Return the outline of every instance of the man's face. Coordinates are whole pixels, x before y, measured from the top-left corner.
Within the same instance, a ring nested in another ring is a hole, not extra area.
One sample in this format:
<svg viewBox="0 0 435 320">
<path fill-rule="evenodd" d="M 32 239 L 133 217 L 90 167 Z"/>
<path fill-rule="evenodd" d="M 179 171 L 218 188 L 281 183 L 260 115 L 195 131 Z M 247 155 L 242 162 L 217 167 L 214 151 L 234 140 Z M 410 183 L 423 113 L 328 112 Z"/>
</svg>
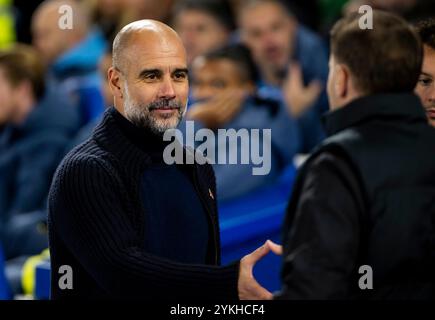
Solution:
<svg viewBox="0 0 435 320">
<path fill-rule="evenodd" d="M 125 51 L 126 58 L 125 70 L 121 70 L 122 88 L 122 101 L 125 117 L 137 126 L 146 127 L 158 134 L 163 134 L 165 130 L 175 128 L 180 121 L 185 110 L 188 96 L 188 76 L 185 50 L 178 38 L 167 38 L 155 36 L 145 38 L 140 34 L 136 34 L 130 39 L 128 47 Z"/>
<path fill-rule="evenodd" d="M 196 100 L 209 99 L 221 94 L 227 90 L 235 90 L 240 89 L 245 90 L 249 90 L 249 84 L 245 81 L 243 81 L 239 68 L 233 61 L 226 59 L 219 59 L 208 61 L 201 57 L 200 57 L 193 62 L 193 95 Z"/>
<path fill-rule="evenodd" d="M 420 77 L 415 90 L 416 94 L 419 96 L 426 111 L 427 116 L 430 124 L 435 127 L 435 67 L 435 50 L 425 45 L 424 48 L 424 56 L 422 70 Z"/>
<path fill-rule="evenodd" d="M 283 71 L 286 67 L 292 54 L 294 40 L 296 29 L 296 23 L 279 5 L 272 3 L 263 3 L 250 8 L 241 13 L 240 19 L 241 35 L 244 42 L 251 50 L 253 57 L 257 64 L 262 66 L 275 72 Z"/>
<path fill-rule="evenodd" d="M 58 27 L 59 13 L 53 10 L 45 10 L 42 12 L 38 12 L 34 15 L 32 23 L 32 37 L 34 46 L 37 48 L 41 55 L 47 63 L 51 63 L 64 52 L 70 37 L 72 30 L 63 30 Z"/>
<path fill-rule="evenodd" d="M 189 64 L 198 56 L 223 46 L 227 42 L 229 35 L 228 31 L 216 19 L 204 12 L 197 10 L 184 10 L 178 14 L 175 20 L 175 29 L 180 36 L 187 50 L 187 58 Z"/>
<path fill-rule="evenodd" d="M 0 125 L 3 125 L 11 121 L 14 110 L 16 96 L 14 88 L 12 87 L 10 83 L 7 79 L 4 73 L 4 71 L 0 66 Z"/>
</svg>

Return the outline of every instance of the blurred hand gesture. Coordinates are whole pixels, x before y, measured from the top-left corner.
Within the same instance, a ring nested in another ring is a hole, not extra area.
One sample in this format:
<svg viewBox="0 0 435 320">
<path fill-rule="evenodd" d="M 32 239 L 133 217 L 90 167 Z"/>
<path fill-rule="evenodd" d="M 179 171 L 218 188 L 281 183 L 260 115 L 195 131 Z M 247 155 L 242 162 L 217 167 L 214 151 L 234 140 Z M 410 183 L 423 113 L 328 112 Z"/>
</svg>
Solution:
<svg viewBox="0 0 435 320">
<path fill-rule="evenodd" d="M 243 90 L 238 90 L 230 89 L 232 90 L 227 90 L 223 93 L 213 97 L 209 101 L 196 103 L 190 107 L 187 113 L 187 119 L 192 120 L 197 120 L 203 123 L 208 128 L 212 129 L 221 128 L 235 117 L 241 109 L 247 93 Z"/>
<path fill-rule="evenodd" d="M 306 86 L 304 85 L 302 72 L 299 64 L 292 63 L 289 68 L 288 75 L 284 81 L 282 89 L 285 102 L 289 112 L 294 118 L 298 118 L 300 116 L 310 107 L 316 102 L 322 91 L 323 87 L 320 81 L 314 80 Z"/>
<path fill-rule="evenodd" d="M 256 263 L 265 256 L 271 251 L 278 255 L 282 255 L 282 246 L 276 244 L 269 240 L 267 240 L 265 244 L 254 251 L 250 254 L 243 257 L 240 262 L 239 278 L 238 283 L 238 292 L 240 300 L 271 300 L 273 297 L 272 293 L 271 293 L 260 285 L 255 279 L 253 275 L 253 269 Z"/>
</svg>

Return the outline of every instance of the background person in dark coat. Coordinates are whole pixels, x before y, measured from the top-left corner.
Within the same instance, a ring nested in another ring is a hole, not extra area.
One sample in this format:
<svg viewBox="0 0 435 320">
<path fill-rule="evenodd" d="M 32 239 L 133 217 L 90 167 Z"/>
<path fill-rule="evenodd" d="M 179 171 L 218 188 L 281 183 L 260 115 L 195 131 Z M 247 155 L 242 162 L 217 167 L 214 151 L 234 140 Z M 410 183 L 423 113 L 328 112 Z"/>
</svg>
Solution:
<svg viewBox="0 0 435 320">
<path fill-rule="evenodd" d="M 97 26 L 93 26 L 83 1 L 59 0 L 46 0 L 41 3 L 32 16 L 32 41 L 35 48 L 39 51 L 47 66 L 46 78 L 47 86 L 58 92 L 63 92 L 68 99 L 79 109 L 83 126 L 101 117 L 104 110 L 104 100 L 101 92 L 102 86 L 102 80 L 98 71 L 98 63 L 106 49 L 106 43 L 103 35 Z M 63 6 L 71 8 L 72 29 L 59 28 L 59 23 Z"/>
<path fill-rule="evenodd" d="M 420 98 L 425 109 L 430 124 L 435 127 L 435 54 L 435 19 L 422 20 L 417 26 L 417 30 L 422 40 L 424 49 L 424 55 L 422 69 L 415 91 Z"/>
<path fill-rule="evenodd" d="M 252 269 L 257 260 L 272 250 L 279 252 L 279 247 L 269 242 L 237 263 L 224 267 L 220 266 L 219 227 L 216 204 L 216 190 L 214 174 L 210 165 L 166 165 L 163 160 L 163 151 L 169 143 L 161 140 L 165 130 L 177 127 L 186 107 L 188 92 L 188 76 L 185 50 L 179 37 L 171 28 L 157 21 L 141 20 L 125 26 L 115 38 L 113 46 L 113 67 L 109 69 L 108 76 L 114 99 L 115 108 L 110 108 L 90 139 L 70 152 L 57 170 L 49 195 L 49 231 L 52 272 L 51 290 L 52 298 L 131 298 L 177 300 L 184 299 L 268 299 L 273 295 L 260 286 L 252 277 Z M 59 286 L 59 267 L 68 264 L 74 272 L 73 290 L 62 290 Z M 182 148 L 184 155 L 192 158 L 193 152 Z"/>
<path fill-rule="evenodd" d="M 39 253 L 47 244 L 47 233 L 38 231 L 38 226 L 41 222 L 45 224 L 46 218 L 45 212 L 34 212 L 45 208 L 51 178 L 64 153 L 63 152 L 66 144 L 79 128 L 80 121 L 78 112 L 56 93 L 45 89 L 44 82 L 44 69 L 39 56 L 32 48 L 24 45 L 17 45 L 11 49 L 0 52 L 0 124 L 4 124 L 5 128 L 0 135 L 0 237 L 4 245 L 5 257 L 9 259 L 22 254 L 32 254 Z"/>
<path fill-rule="evenodd" d="M 284 265 L 282 270 L 283 288 L 276 298 L 287 299 L 342 299 L 362 297 L 382 299 L 395 298 L 435 298 L 434 268 L 435 264 L 434 222 L 435 214 L 435 131 L 427 123 L 421 102 L 413 93 L 420 72 L 422 57 L 422 47 L 418 36 L 406 22 L 395 15 L 374 11 L 373 31 L 359 29 L 359 15 L 353 14 L 339 21 L 331 32 L 331 52 L 328 91 L 332 111 L 326 116 L 326 128 L 330 136 L 314 153 L 300 171 L 287 212 L 284 239 Z M 363 265 L 369 266 L 371 271 L 358 272 Z"/>
</svg>

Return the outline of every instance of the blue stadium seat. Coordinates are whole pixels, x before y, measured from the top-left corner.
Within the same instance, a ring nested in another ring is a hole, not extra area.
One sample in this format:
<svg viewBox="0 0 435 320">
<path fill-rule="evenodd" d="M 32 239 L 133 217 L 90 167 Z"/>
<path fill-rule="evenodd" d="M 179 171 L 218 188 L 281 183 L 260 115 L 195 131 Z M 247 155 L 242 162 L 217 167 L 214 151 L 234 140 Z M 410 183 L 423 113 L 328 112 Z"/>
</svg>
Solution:
<svg viewBox="0 0 435 320">
<path fill-rule="evenodd" d="M 245 196 L 229 202 L 219 204 L 219 209 L 221 230 L 222 264 L 227 264 L 237 260 L 264 244 L 265 240 L 269 239 L 279 243 L 281 242 L 281 228 L 292 187 L 296 174 L 296 170 L 293 166 L 289 166 L 285 171 L 281 178 L 276 184 L 263 188 Z M 257 263 L 254 269 L 254 275 L 260 284 L 272 292 L 277 290 L 281 287 L 280 282 L 280 277 L 281 257 L 270 254 Z"/>
<path fill-rule="evenodd" d="M 34 293 L 35 299 L 42 300 L 47 300 L 49 299 L 50 287 L 50 261 L 43 261 L 36 266 L 35 273 L 36 280 L 35 281 L 35 289 Z"/>
<path fill-rule="evenodd" d="M 5 276 L 5 271 L 4 273 L 5 268 L 5 264 L 2 246 L 0 244 L 0 300 L 6 300 L 11 298 L 11 296 L 9 286 Z"/>
</svg>

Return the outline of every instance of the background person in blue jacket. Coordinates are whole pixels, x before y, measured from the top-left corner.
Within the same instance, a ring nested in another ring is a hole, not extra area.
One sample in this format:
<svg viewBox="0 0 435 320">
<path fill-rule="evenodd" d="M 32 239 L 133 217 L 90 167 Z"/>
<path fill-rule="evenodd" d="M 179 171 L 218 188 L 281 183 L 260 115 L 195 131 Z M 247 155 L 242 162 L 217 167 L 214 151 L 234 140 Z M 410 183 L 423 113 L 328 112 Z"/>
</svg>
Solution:
<svg viewBox="0 0 435 320">
<path fill-rule="evenodd" d="M 106 49 L 106 43 L 103 35 L 98 28 L 92 26 L 88 12 L 77 1 L 59 0 L 46 0 L 38 7 L 32 18 L 32 24 L 33 44 L 39 51 L 48 67 L 47 74 L 48 86 L 66 93 L 80 111 L 82 126 L 98 118 L 104 112 L 104 100 L 101 92 L 102 86 L 102 79 L 98 71 L 98 64 Z M 58 26 L 60 17 L 59 8 L 62 4 L 70 7 L 72 11 L 72 29 L 63 29 Z"/>
<path fill-rule="evenodd" d="M 180 36 L 187 51 L 187 57 L 189 67 L 197 56 L 202 55 L 210 51 L 218 49 L 226 45 L 230 42 L 235 26 L 232 10 L 228 0 L 180 0 L 176 2 L 172 12 L 173 17 L 172 22 L 173 27 Z"/>
<path fill-rule="evenodd" d="M 45 208 L 47 195 L 52 175 L 62 156 L 66 143 L 77 132 L 80 123 L 78 111 L 71 107 L 65 99 L 57 93 L 46 89 L 44 81 L 44 68 L 36 51 L 30 47 L 22 45 L 17 45 L 11 49 L 0 52 L 0 124 L 5 127 L 0 135 L 0 234 L 3 242 L 6 258 L 11 258 L 21 254 L 30 254 L 37 253 L 46 246 L 47 234 L 38 230 L 38 224 L 46 220 L 45 212 L 30 212 Z"/>
<path fill-rule="evenodd" d="M 240 39 L 250 50 L 260 73 L 259 90 L 260 95 L 278 100 L 285 104 L 293 118 L 297 120 L 300 133 L 300 147 L 297 153 L 307 153 L 324 138 L 324 132 L 321 123 L 321 114 L 328 110 L 328 102 L 325 89 L 328 70 L 327 49 L 319 36 L 299 23 L 293 13 L 280 0 L 248 0 L 242 2 L 238 14 L 238 24 L 240 31 Z"/>
<path fill-rule="evenodd" d="M 216 146 L 216 163 L 220 153 L 236 153 L 240 163 L 234 164 L 212 164 L 216 175 L 218 195 L 218 200 L 230 200 L 275 182 L 285 167 L 292 164 L 293 157 L 299 148 L 299 139 L 297 125 L 288 113 L 287 109 L 283 104 L 271 99 L 264 99 L 258 96 L 256 82 L 258 73 L 247 48 L 240 44 L 225 47 L 199 57 L 194 62 L 192 68 L 193 85 L 192 89 L 193 103 L 190 107 L 186 116 L 186 120 L 194 120 L 195 130 L 199 130 L 204 127 L 216 131 L 220 129 L 248 130 L 251 138 L 251 129 L 271 129 L 271 157 L 270 171 L 264 175 L 253 175 L 252 170 L 255 166 L 251 161 L 247 164 L 240 164 L 241 154 L 249 155 L 254 143 L 263 146 L 264 137 L 260 135 L 258 140 L 251 140 L 249 145 L 241 143 Z"/>
</svg>

